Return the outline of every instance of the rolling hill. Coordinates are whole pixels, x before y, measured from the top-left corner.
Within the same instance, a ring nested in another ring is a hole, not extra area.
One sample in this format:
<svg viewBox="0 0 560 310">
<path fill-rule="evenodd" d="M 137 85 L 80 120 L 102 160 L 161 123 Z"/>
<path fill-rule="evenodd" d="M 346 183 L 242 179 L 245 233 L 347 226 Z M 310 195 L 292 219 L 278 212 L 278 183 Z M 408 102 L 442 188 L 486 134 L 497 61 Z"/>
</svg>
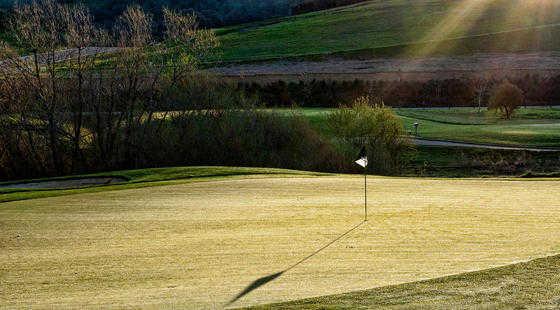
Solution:
<svg viewBox="0 0 560 310">
<path fill-rule="evenodd" d="M 292 58 L 302 58 L 320 59 L 324 56 L 335 55 L 356 58 L 369 58 L 377 56 L 407 56 L 422 57 L 432 55 L 467 54 L 486 52 L 551 51 L 560 50 L 560 2 L 551 0 L 536 1 L 522 0 L 373 0 L 357 4 L 323 11 L 224 28 L 216 30 L 223 45 L 222 62 L 244 62 Z"/>
</svg>

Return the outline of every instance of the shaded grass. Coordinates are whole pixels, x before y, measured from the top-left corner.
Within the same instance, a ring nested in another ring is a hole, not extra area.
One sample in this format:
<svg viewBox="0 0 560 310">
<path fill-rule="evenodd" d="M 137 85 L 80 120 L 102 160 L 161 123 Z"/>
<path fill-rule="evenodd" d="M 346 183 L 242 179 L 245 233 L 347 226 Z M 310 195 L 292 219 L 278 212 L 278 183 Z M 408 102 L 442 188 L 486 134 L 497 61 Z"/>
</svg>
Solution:
<svg viewBox="0 0 560 310">
<path fill-rule="evenodd" d="M 95 177 L 109 177 L 127 179 L 127 183 L 117 184 L 92 186 L 76 189 L 20 189 L 0 188 L 0 203 L 3 202 L 69 195 L 83 193 L 97 193 L 106 191 L 168 185 L 208 180 L 214 180 L 227 177 L 238 176 L 258 176 L 263 177 L 267 176 L 290 175 L 326 175 L 326 174 L 271 168 L 216 167 L 184 167 L 158 168 L 118 171 L 107 173 L 101 173 L 73 176 L 4 182 L 0 182 L 0 186 L 5 185 L 21 183 L 46 181 L 67 180 Z"/>
<path fill-rule="evenodd" d="M 370 290 L 338 295 L 320 297 L 285 303 L 275 304 L 251 308 L 255 309 L 316 309 L 399 308 L 445 309 L 454 308 L 555 308 L 560 307 L 560 256 L 552 256 L 497 268 L 423 281 L 379 288 Z"/>
<path fill-rule="evenodd" d="M 418 146 L 415 153 L 410 155 L 409 161 L 403 173 L 409 175 L 428 177 L 479 177 L 516 176 L 536 178 L 549 178 L 558 177 L 560 170 L 560 152 L 546 152 L 542 153 L 523 151 L 478 149 L 474 148 L 444 147 L 432 147 Z"/>
</svg>

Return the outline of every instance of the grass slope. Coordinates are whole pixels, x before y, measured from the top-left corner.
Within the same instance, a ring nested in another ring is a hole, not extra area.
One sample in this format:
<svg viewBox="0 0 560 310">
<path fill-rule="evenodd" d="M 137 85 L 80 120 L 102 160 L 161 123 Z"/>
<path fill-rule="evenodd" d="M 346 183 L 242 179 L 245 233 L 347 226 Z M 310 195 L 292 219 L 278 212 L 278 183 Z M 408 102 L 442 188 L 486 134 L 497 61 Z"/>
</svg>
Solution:
<svg viewBox="0 0 560 310">
<path fill-rule="evenodd" d="M 441 278 L 339 295 L 335 295 L 257 307 L 253 309 L 354 309 L 358 308 L 393 309 L 450 309 L 476 308 L 495 309 L 532 308 L 555 309 L 560 307 L 560 256 L 552 256 L 527 262 L 491 269 Z"/>
<path fill-rule="evenodd" d="M 221 167 L 212 166 L 210 167 L 182 167 L 160 168 L 130 170 L 107 173 L 102 173 L 33 180 L 24 180 L 5 182 L 0 182 L 0 186 L 5 185 L 35 181 L 40 181 L 67 180 L 92 177 L 112 177 L 125 179 L 129 181 L 121 184 L 104 185 L 73 189 L 46 189 L 42 190 L 34 189 L 20 189 L 0 188 L 0 203 L 11 201 L 40 198 L 60 196 L 83 193 L 95 193 L 107 191 L 177 184 L 188 182 L 199 182 L 205 180 L 214 180 L 226 177 L 238 177 L 249 176 L 254 177 L 258 176 L 262 177 L 284 175 L 322 175 L 319 173 L 303 172 L 299 171 L 282 169 L 266 168 Z"/>
<path fill-rule="evenodd" d="M 254 178 L 210 180 L 172 185 L 8 202 L 0 205 L 0 252 L 0 308 L 65 308 L 69 307 L 114 308 L 220 308 L 255 280 L 295 266 L 280 277 L 243 297 L 231 306 L 246 306 L 343 293 L 411 282 L 495 267 L 559 253 L 560 207 L 557 195 L 560 185 L 557 180 L 545 181 L 459 179 L 369 178 L 370 221 L 359 226 L 363 215 L 362 176 L 326 176 L 316 177 L 303 175 L 292 177 Z M 298 264 L 293 265 L 337 239 L 333 244 Z"/>
<path fill-rule="evenodd" d="M 222 62 L 266 60 L 291 57 L 330 55 L 335 54 L 360 57 L 429 54 L 459 54 L 477 52 L 509 52 L 533 50 L 558 50 L 560 46 L 560 5 L 557 1 L 545 0 L 538 3 L 523 0 L 469 1 L 423 0 L 373 0 L 355 5 L 296 16 L 237 26 L 218 30 L 219 38 L 223 45 Z"/>
</svg>

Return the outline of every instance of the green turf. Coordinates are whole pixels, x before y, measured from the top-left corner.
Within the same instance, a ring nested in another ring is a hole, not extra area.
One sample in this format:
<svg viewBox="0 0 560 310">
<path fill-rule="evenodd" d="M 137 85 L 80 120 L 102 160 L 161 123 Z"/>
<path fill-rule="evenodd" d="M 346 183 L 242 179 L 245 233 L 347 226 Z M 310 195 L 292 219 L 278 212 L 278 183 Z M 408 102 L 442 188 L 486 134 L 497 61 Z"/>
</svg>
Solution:
<svg viewBox="0 0 560 310">
<path fill-rule="evenodd" d="M 462 108 L 412 109 L 395 109 L 395 111 L 402 119 L 407 131 L 412 132 L 414 123 L 419 122 L 419 137 L 427 139 L 446 140 L 463 142 L 512 146 L 545 147 L 560 148 L 560 108 L 533 108 L 520 108 L 512 120 L 504 120 L 484 109 L 480 112 L 475 108 Z M 327 116 L 333 109 L 308 109 L 288 110 L 284 109 L 276 110 L 287 115 L 291 113 L 301 114 L 310 120 L 311 124 L 319 131 L 330 135 L 327 123 Z"/>
<path fill-rule="evenodd" d="M 493 113 L 483 110 L 479 111 L 472 108 L 460 108 L 444 109 L 426 109 L 422 110 L 408 109 L 398 109 L 397 113 L 401 116 L 406 127 L 411 131 L 415 122 L 420 124 L 419 134 L 421 138 L 492 144 L 515 146 L 546 147 L 560 147 L 560 109 L 552 108 L 520 108 L 512 120 L 504 120 Z"/>
<path fill-rule="evenodd" d="M 225 62 L 265 60 L 290 57 L 315 56 L 334 54 L 361 56 L 381 55 L 385 56 L 406 55 L 414 55 L 423 50 L 429 50 L 429 54 L 458 54 L 476 52 L 488 52 L 536 50 L 557 50 L 560 46 L 558 35 L 560 31 L 560 4 L 554 1 L 546 0 L 539 4 L 529 1 L 498 0 L 494 1 L 398 0 L 376 0 L 350 6 L 256 23 L 237 26 L 217 30 L 223 49 L 221 60 Z M 471 8 L 463 6 L 469 3 L 483 3 Z M 439 44 L 421 44 L 430 41 L 439 41 Z"/>
<path fill-rule="evenodd" d="M 255 309 L 354 309 L 359 308 L 424 309 L 463 309 L 467 308 L 500 309 L 524 309 L 528 308 L 559 309 L 560 303 L 560 256 L 552 256 L 527 262 L 491 269 L 424 281 L 386 287 L 338 295 L 320 297 L 258 307 Z"/>
<path fill-rule="evenodd" d="M 93 177 L 116 177 L 128 180 L 127 182 L 119 184 L 92 186 L 75 189 L 20 189 L 0 188 L 0 203 L 12 201 L 86 193 L 147 187 L 177 184 L 194 181 L 209 180 L 214 180 L 225 177 L 246 176 L 308 175 L 321 175 L 320 173 L 304 172 L 291 170 L 268 168 L 219 167 L 174 167 L 172 168 L 158 168 L 118 171 L 107 173 L 101 173 L 53 178 L 4 182 L 0 182 L 0 186 L 10 184 L 34 181 L 42 181 L 63 180 Z"/>
</svg>

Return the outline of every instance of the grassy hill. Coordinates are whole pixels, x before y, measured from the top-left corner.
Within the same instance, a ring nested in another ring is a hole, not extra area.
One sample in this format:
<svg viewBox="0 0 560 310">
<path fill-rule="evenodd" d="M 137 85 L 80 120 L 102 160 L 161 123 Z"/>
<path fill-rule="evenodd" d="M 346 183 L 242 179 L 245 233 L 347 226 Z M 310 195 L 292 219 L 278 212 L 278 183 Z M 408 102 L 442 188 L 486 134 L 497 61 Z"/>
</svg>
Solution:
<svg viewBox="0 0 560 310">
<path fill-rule="evenodd" d="M 317 57 L 336 54 L 340 55 L 368 57 L 375 56 L 423 56 L 435 54 L 457 54 L 477 52 L 500 52 L 542 50 L 560 50 L 560 2 L 551 0 L 535 1 L 514 0 L 475 1 L 423 0 L 416 1 L 406 0 L 373 0 L 358 4 L 329 10 L 220 29 L 218 31 L 223 47 L 222 60 L 226 62 L 264 60 L 292 57 Z"/>
</svg>

